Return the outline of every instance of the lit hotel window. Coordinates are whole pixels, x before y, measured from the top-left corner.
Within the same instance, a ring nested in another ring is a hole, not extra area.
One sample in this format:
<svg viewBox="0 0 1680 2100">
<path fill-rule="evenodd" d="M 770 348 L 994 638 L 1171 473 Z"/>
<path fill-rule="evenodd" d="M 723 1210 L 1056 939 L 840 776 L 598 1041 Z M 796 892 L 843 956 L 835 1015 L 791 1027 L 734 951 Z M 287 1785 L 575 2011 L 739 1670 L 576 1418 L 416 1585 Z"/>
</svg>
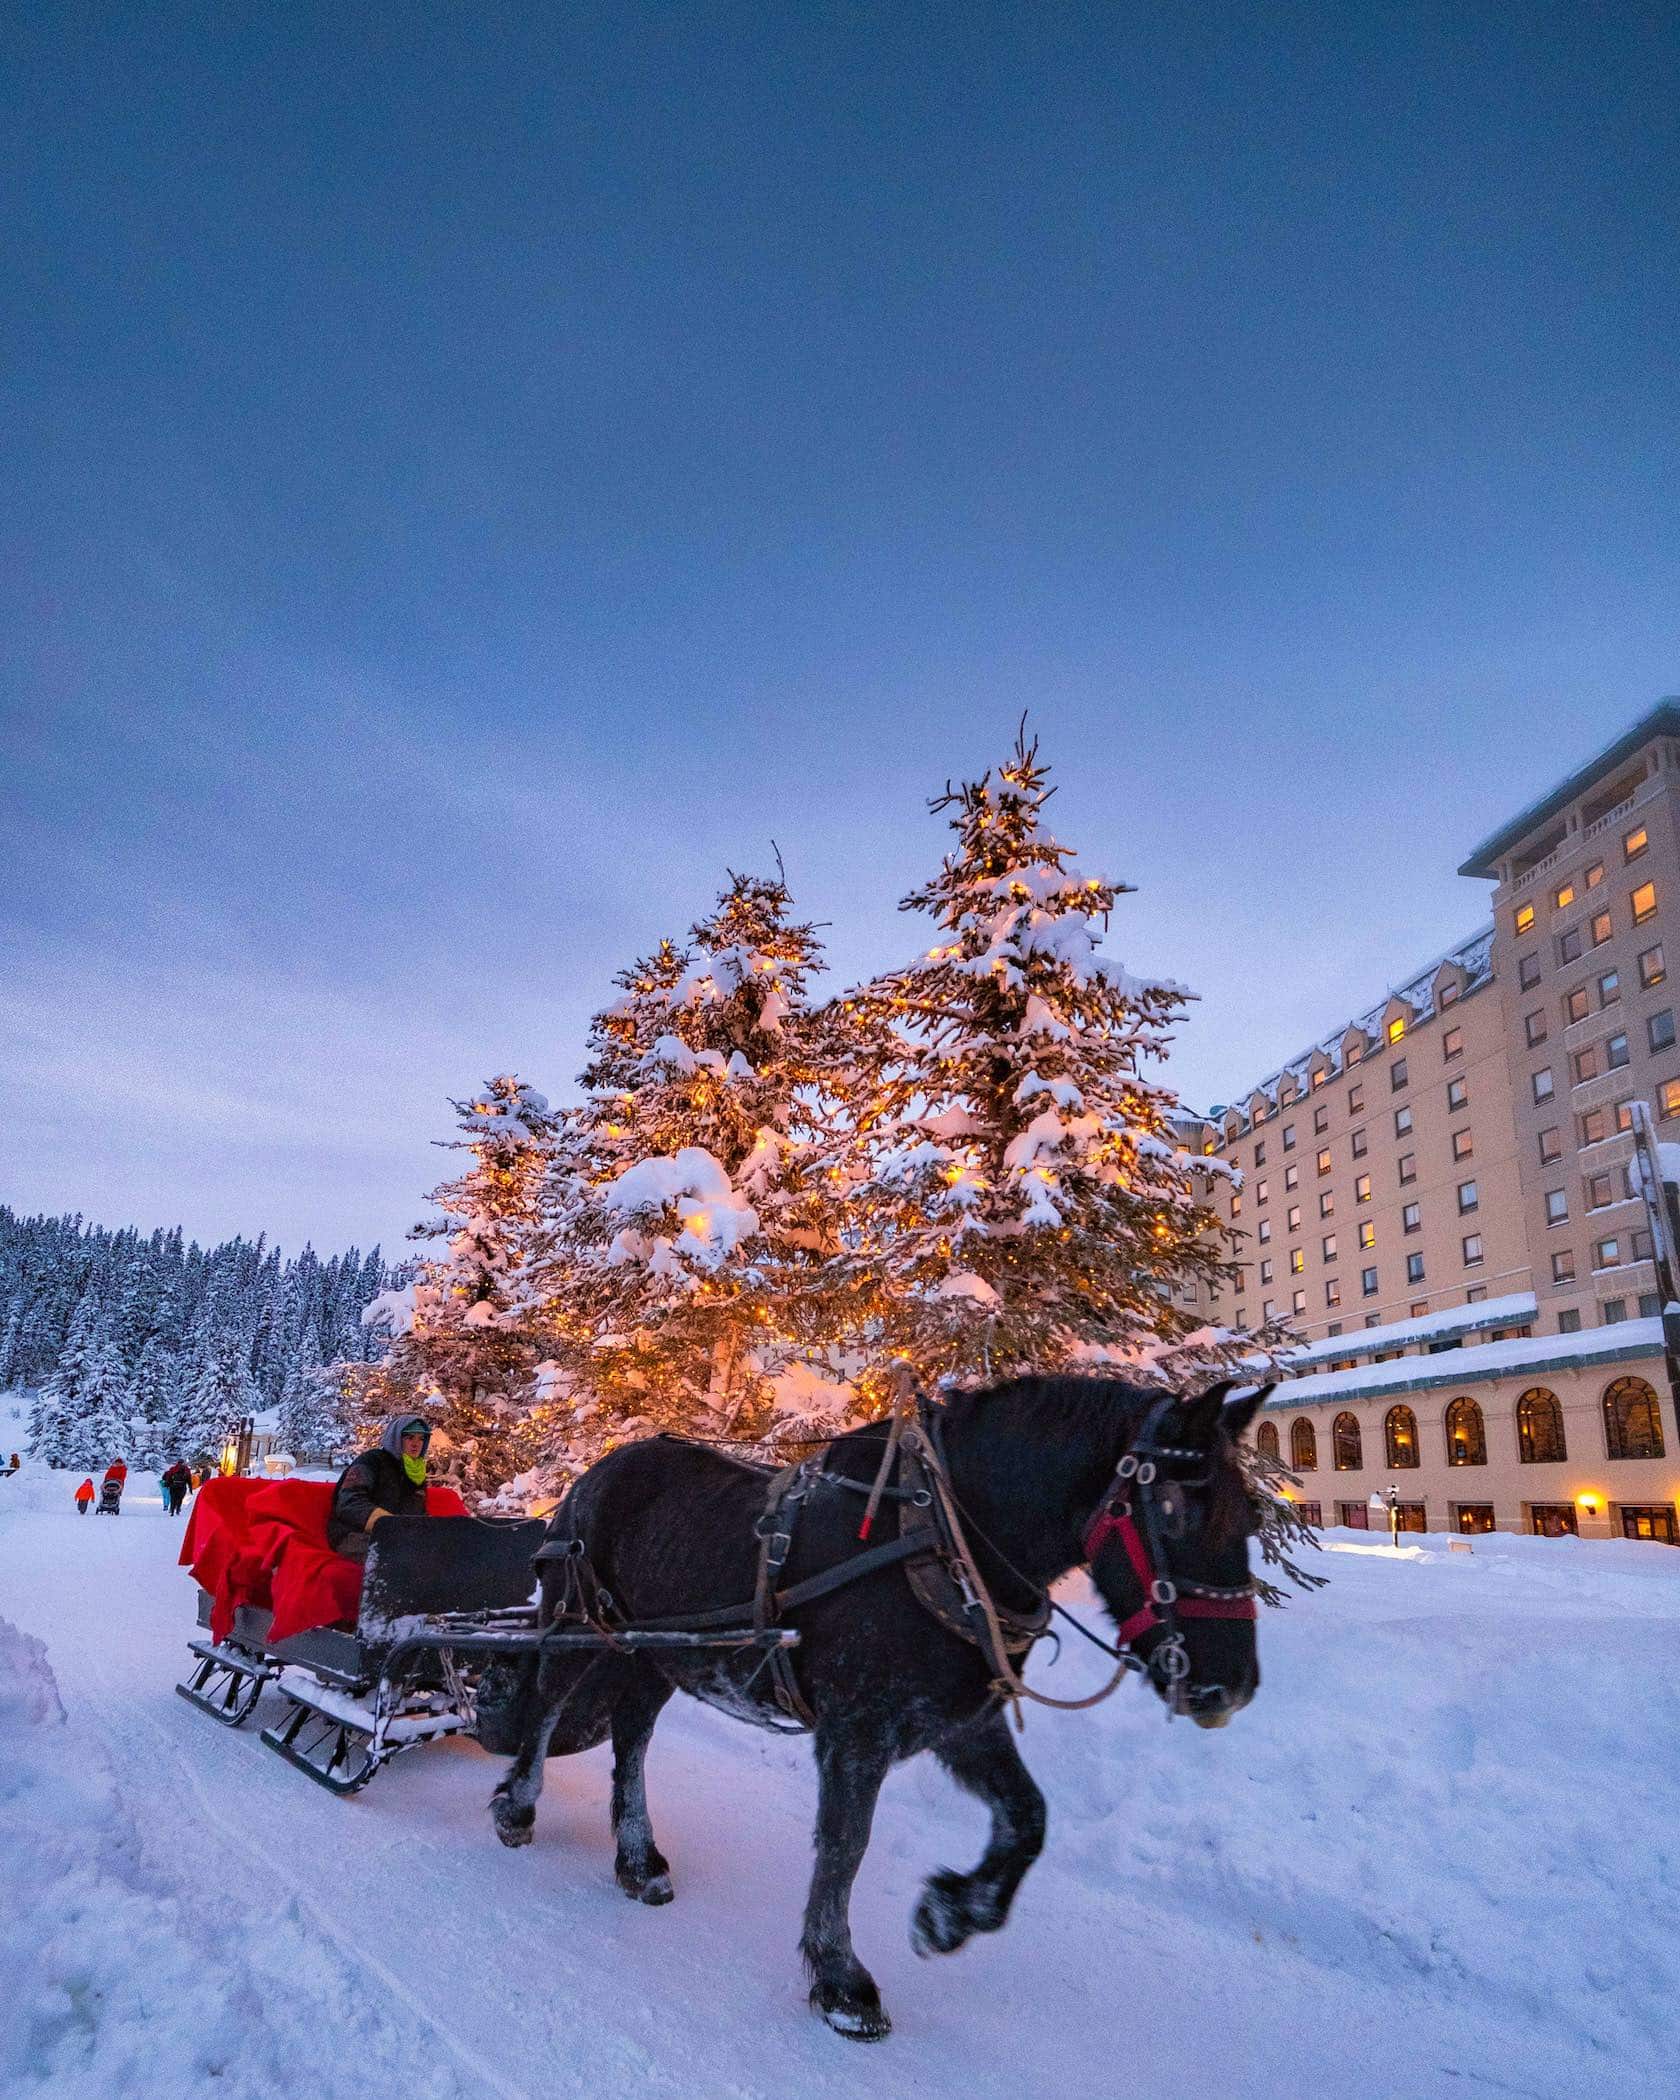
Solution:
<svg viewBox="0 0 1680 2100">
<path fill-rule="evenodd" d="M 1406 1032 L 1406 1022 L 1404 1016 L 1396 1016 L 1387 1025 L 1387 1041 L 1391 1044 L 1400 1041 Z"/>
<path fill-rule="evenodd" d="M 1554 894 L 1554 909 L 1564 910 L 1575 901 L 1576 889 L 1571 881 L 1560 886 Z"/>
<path fill-rule="evenodd" d="M 1631 901 L 1634 925 L 1641 924 L 1655 915 L 1657 908 L 1655 884 L 1646 882 L 1632 893 Z"/>
<path fill-rule="evenodd" d="M 1648 846 L 1648 832 L 1644 826 L 1639 826 L 1625 834 L 1623 840 L 1624 861 L 1631 861 L 1643 855 Z"/>
<path fill-rule="evenodd" d="M 1519 936 L 1531 930 L 1535 922 L 1535 907 L 1531 904 L 1526 904 L 1517 910 L 1515 917 L 1515 931 Z"/>
</svg>

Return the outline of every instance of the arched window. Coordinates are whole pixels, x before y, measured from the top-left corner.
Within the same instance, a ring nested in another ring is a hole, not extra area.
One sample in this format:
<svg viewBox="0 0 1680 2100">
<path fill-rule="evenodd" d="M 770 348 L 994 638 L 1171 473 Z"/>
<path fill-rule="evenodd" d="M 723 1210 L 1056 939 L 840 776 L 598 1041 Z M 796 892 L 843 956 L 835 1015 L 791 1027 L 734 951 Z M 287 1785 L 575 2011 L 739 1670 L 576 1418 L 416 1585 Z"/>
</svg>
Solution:
<svg viewBox="0 0 1680 2100">
<path fill-rule="evenodd" d="M 1658 1399 L 1650 1385 L 1638 1377 L 1617 1378 L 1607 1389 L 1603 1398 L 1607 1450 L 1609 1458 L 1660 1458 L 1664 1456 L 1664 1439 Z"/>
<path fill-rule="evenodd" d="M 1297 1417 L 1291 1425 L 1291 1439 L 1292 1468 L 1298 1472 L 1308 1472 L 1316 1470 L 1317 1463 L 1315 1427 L 1307 1417 Z"/>
<path fill-rule="evenodd" d="M 1333 1466 L 1338 1470 L 1359 1470 L 1362 1465 L 1362 1444 L 1360 1426 L 1356 1416 L 1349 1411 L 1337 1415 L 1332 1425 Z"/>
<path fill-rule="evenodd" d="M 1416 1469 L 1420 1463 L 1416 1420 L 1411 1408 L 1397 1404 L 1389 1410 L 1384 1425 L 1387 1462 L 1391 1469 Z"/>
<path fill-rule="evenodd" d="M 1555 1394 L 1544 1388 L 1533 1388 L 1522 1394 L 1517 1404 L 1517 1419 L 1520 1460 L 1525 1463 L 1562 1462 L 1567 1459 L 1567 1447 L 1561 1406 Z"/>
<path fill-rule="evenodd" d="M 1461 1397 L 1451 1401 L 1444 1414 L 1448 1464 L 1454 1466 L 1479 1466 L 1487 1463 L 1484 1417 L 1479 1405 L 1473 1398 Z"/>
<path fill-rule="evenodd" d="M 1278 1460 L 1280 1456 L 1279 1437 L 1276 1423 L 1271 1421 L 1263 1421 L 1256 1432 L 1256 1445 L 1259 1451 L 1269 1459 Z"/>
</svg>

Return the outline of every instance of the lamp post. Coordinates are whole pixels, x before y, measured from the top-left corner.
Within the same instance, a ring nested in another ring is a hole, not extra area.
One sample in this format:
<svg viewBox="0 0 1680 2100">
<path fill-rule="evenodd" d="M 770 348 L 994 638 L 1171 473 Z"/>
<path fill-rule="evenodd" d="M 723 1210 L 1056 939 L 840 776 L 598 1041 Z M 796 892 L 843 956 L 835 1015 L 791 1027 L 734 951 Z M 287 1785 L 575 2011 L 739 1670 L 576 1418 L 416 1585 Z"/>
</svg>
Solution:
<svg viewBox="0 0 1680 2100">
<path fill-rule="evenodd" d="M 1399 1538 L 1399 1500 L 1397 1484 L 1391 1483 L 1387 1491 L 1387 1508 L 1391 1538 L 1391 1544 L 1397 1551 Z"/>
</svg>

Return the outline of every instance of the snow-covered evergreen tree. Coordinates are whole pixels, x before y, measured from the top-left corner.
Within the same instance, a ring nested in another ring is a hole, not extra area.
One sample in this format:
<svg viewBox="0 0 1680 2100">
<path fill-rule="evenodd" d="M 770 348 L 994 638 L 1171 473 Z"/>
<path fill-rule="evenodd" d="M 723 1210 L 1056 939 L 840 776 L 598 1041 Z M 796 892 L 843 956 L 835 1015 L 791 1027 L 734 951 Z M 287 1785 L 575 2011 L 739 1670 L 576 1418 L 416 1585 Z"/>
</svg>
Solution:
<svg viewBox="0 0 1680 2100">
<path fill-rule="evenodd" d="M 1044 825 L 1048 771 L 1023 734 L 1003 768 L 940 795 L 932 807 L 948 811 L 957 842 L 935 878 L 906 897 L 901 908 L 931 914 L 935 936 L 919 957 L 845 996 L 839 1011 L 852 1032 L 836 1187 L 844 1193 L 844 1266 L 855 1289 L 856 1333 L 875 1361 L 900 1353 L 925 1377 L 997 1377 L 1087 1363 L 1095 1352 L 1125 1361 L 1189 1340 L 1195 1323 L 1171 1301 L 1174 1286 L 1228 1273 L 1217 1218 L 1196 1187 L 1215 1163 L 1189 1155 L 1172 1136 L 1175 1096 L 1148 1076 L 1188 995 L 1175 983 L 1137 977 L 1097 951 L 1123 885 L 1084 872 Z"/>
<path fill-rule="evenodd" d="M 661 1428 L 755 1439 L 773 1428 L 779 1398 L 807 1416 L 826 1402 L 831 1423 L 854 1401 L 841 1380 L 822 1374 L 828 1337 L 828 1206 L 812 1170 L 812 1122 L 824 1061 L 824 1036 L 809 1007 L 808 978 L 823 965 L 814 928 L 795 919 L 783 880 L 732 875 L 713 912 L 693 928 L 687 950 L 666 943 L 618 979 L 623 996 L 592 1023 L 585 1106 L 574 1116 L 549 1189 L 549 1237 L 537 1279 L 551 1336 L 546 1457 L 567 1472 L 621 1439 Z"/>
</svg>

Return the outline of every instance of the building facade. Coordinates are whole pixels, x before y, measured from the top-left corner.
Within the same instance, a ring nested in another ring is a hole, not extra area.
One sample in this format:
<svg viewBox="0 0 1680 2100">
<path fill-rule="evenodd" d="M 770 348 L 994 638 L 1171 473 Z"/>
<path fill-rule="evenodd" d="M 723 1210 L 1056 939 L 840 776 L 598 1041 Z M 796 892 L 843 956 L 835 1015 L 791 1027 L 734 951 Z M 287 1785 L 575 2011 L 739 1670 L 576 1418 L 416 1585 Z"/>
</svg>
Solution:
<svg viewBox="0 0 1680 2100">
<path fill-rule="evenodd" d="M 1240 1169 L 1240 1183 L 1214 1178 L 1210 1198 L 1237 1234 L 1237 1284 L 1201 1301 L 1210 1318 L 1244 1327 L 1282 1319 L 1306 1340 L 1265 1414 L 1284 1458 L 1303 1456 L 1301 1497 L 1329 1522 L 1351 1521 L 1392 1484 L 1416 1526 L 1680 1537 L 1680 1430 L 1662 1309 L 1674 1292 L 1666 1138 L 1680 1143 L 1680 1044 L 1666 954 L 1680 955 L 1680 701 L 1667 701 L 1478 847 L 1459 872 L 1493 884 L 1491 922 L 1188 1132 L 1195 1144 Z"/>
</svg>

